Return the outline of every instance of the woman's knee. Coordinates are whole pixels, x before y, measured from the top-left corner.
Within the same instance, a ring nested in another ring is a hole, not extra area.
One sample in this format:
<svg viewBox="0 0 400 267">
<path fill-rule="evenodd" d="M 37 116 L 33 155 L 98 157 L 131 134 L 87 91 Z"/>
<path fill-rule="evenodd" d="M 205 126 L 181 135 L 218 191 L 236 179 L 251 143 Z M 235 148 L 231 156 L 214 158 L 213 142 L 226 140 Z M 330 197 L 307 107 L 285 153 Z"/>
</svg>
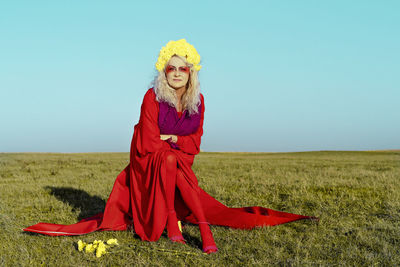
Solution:
<svg viewBox="0 0 400 267">
<path fill-rule="evenodd" d="M 166 151 L 164 155 L 164 161 L 166 164 L 168 168 L 176 168 L 177 166 L 177 161 L 176 156 L 173 152 L 169 151 Z"/>
</svg>

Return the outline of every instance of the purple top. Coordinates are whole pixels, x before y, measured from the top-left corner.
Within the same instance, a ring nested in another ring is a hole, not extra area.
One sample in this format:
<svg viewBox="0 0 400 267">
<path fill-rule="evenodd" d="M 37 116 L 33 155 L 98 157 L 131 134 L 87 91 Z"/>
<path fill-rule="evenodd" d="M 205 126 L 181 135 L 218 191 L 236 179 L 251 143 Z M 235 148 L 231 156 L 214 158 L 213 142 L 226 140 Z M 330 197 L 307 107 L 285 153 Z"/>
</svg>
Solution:
<svg viewBox="0 0 400 267">
<path fill-rule="evenodd" d="M 200 124 L 201 117 L 202 103 L 198 106 L 199 112 L 191 115 L 190 116 L 187 110 L 183 110 L 181 117 L 178 116 L 176 109 L 165 102 L 159 102 L 159 114 L 158 123 L 160 130 L 160 134 L 169 134 L 173 135 L 182 136 L 188 135 L 196 132 Z M 176 149 L 180 149 L 175 143 L 169 142 L 172 147 Z"/>
</svg>

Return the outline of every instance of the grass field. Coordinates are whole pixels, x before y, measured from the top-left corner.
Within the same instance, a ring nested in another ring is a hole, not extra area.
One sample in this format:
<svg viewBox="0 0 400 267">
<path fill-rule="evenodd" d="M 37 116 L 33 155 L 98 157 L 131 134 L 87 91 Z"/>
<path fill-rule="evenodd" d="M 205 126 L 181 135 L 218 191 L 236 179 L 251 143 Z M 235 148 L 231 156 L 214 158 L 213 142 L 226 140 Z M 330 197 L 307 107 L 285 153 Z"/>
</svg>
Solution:
<svg viewBox="0 0 400 267">
<path fill-rule="evenodd" d="M 200 235 L 196 226 L 186 225 L 183 230 L 188 245 L 172 244 L 164 234 L 158 242 L 143 242 L 130 231 L 111 232 L 97 232 L 82 236 L 64 237 L 51 237 L 22 232 L 23 227 L 42 222 L 69 224 L 102 211 L 116 177 L 128 163 L 129 153 L 48 154 L 40 153 L 0 153 L 0 266 L 77 266 L 178 265 L 204 266 L 247 265 L 326 265 L 330 266 L 347 265 L 400 265 L 400 151 L 358 152 L 323 151 L 319 152 L 280 153 L 200 153 L 196 158 L 193 168 L 203 189 L 223 203 L 231 207 L 250 206 L 261 206 L 284 211 L 320 217 L 320 222 L 300 221 L 273 227 L 258 228 L 253 230 L 236 230 L 215 226 L 211 226 L 220 251 L 212 256 L 201 253 Z M 81 239 L 89 243 L 97 239 L 105 240 L 116 237 L 121 245 L 100 258 L 80 252 L 76 249 L 76 242 Z"/>
</svg>

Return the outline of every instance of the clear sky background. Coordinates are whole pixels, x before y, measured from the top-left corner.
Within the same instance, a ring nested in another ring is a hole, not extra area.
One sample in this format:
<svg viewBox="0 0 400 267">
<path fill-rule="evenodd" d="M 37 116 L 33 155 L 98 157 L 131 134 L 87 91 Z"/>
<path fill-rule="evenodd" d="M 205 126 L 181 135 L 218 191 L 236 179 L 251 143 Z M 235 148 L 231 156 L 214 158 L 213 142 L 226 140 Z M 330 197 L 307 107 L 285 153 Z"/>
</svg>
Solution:
<svg viewBox="0 0 400 267">
<path fill-rule="evenodd" d="M 154 77 L 158 52 L 168 41 L 184 38 L 197 49 L 201 57 L 200 83 L 206 106 L 202 149 L 206 151 L 260 151 L 271 152 L 325 150 L 355 150 L 400 149 L 400 1 L 221 1 L 73 1 L 0 1 L 0 152 L 96 152 L 129 151 L 134 126 L 138 121 L 141 102 Z"/>
</svg>

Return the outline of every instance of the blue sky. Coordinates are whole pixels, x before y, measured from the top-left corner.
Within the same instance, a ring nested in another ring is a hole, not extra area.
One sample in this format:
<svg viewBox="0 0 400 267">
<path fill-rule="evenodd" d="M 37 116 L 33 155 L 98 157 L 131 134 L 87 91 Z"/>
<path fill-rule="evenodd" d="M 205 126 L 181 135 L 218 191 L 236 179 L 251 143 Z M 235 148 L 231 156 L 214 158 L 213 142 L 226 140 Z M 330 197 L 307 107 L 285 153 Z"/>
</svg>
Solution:
<svg viewBox="0 0 400 267">
<path fill-rule="evenodd" d="M 186 5 L 181 1 L 1 1 L 0 9 L 0 152 L 94 152 L 129 151 L 134 126 L 138 121 L 141 101 L 155 74 L 155 64 L 159 51 L 168 41 L 184 38 L 196 47 L 201 57 L 200 81 L 206 108 L 202 149 L 206 151 L 259 151 L 271 152 L 325 150 L 367 150 L 400 148 L 400 32 L 399 1 L 357 1 L 188 1 Z"/>
</svg>

